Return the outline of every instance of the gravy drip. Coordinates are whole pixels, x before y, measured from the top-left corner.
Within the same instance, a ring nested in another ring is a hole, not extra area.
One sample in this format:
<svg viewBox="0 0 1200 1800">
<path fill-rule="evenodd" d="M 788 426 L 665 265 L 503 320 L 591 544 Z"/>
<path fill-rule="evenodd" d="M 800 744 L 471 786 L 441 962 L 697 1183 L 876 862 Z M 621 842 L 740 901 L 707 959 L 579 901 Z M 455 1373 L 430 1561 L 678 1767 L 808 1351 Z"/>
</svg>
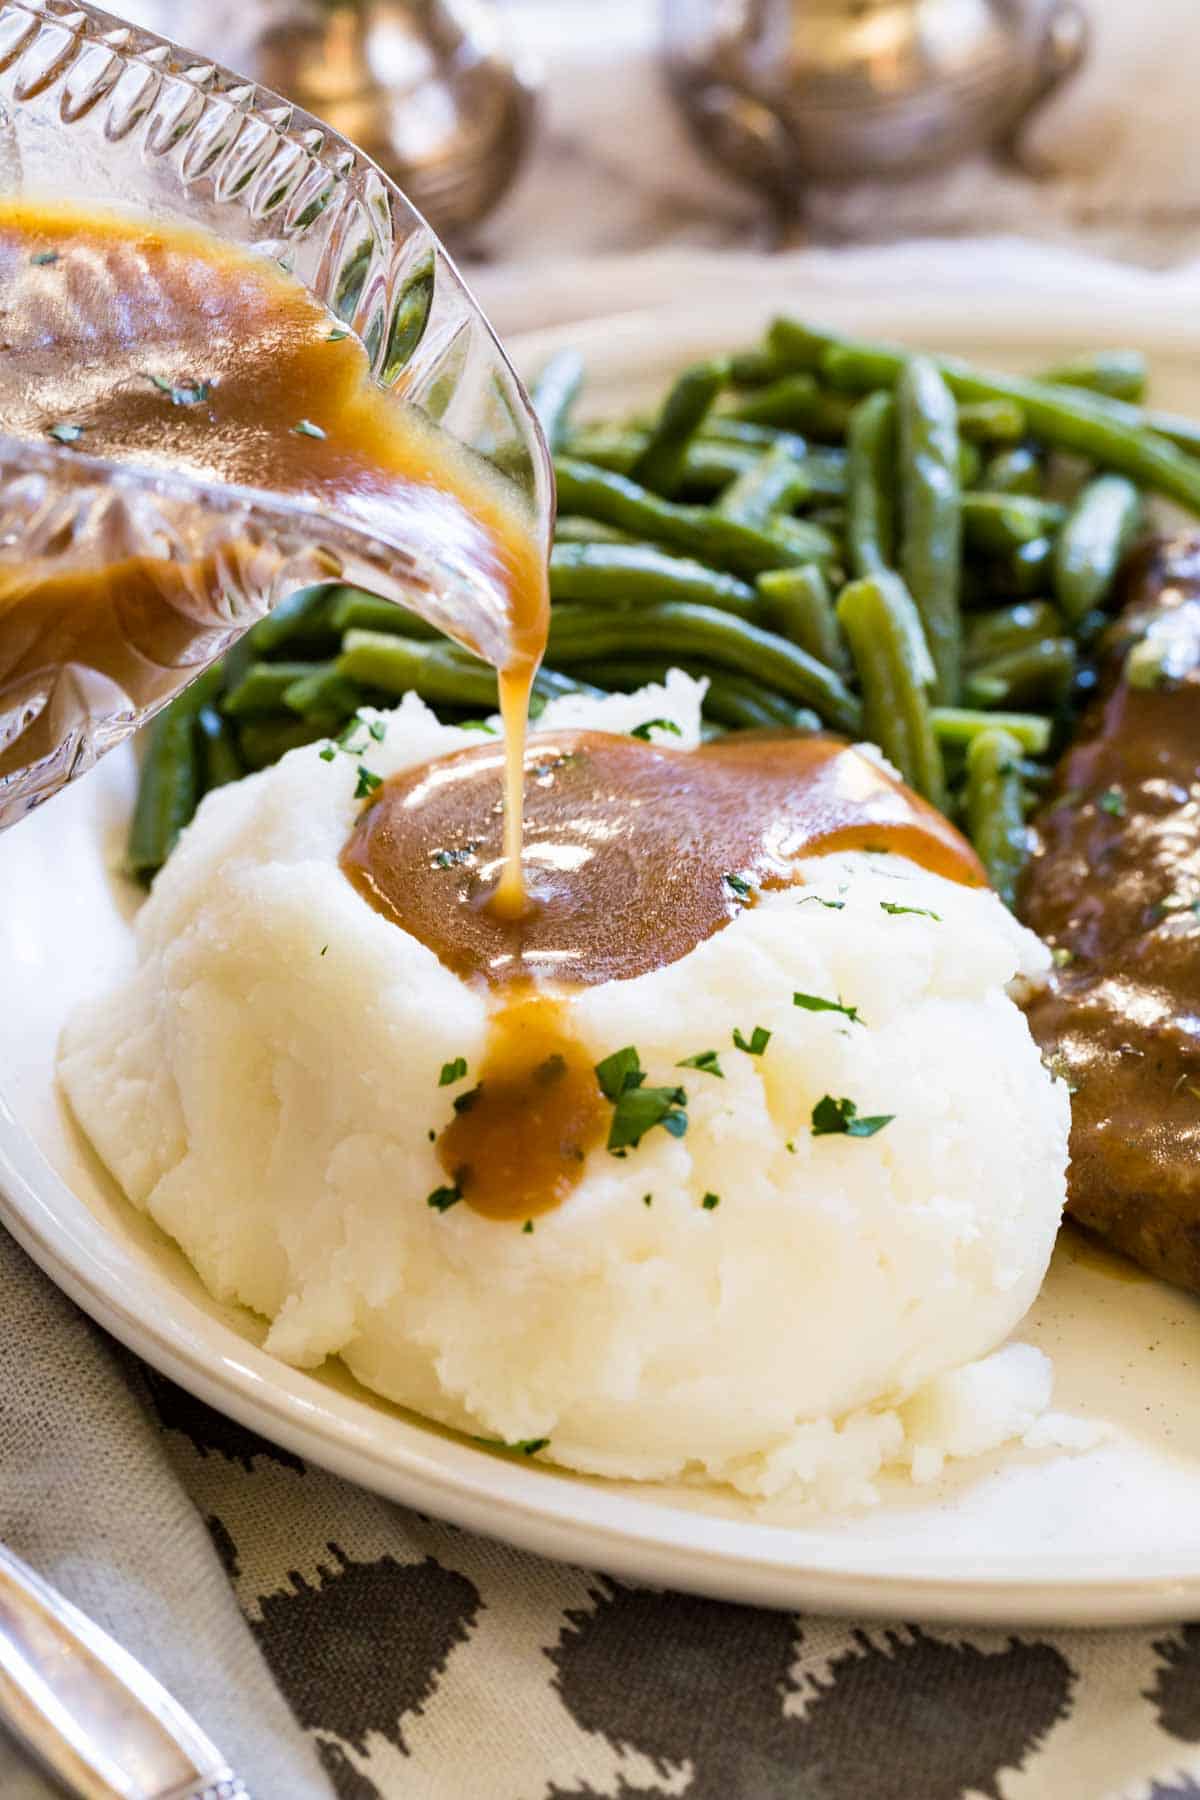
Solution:
<svg viewBox="0 0 1200 1800">
<path fill-rule="evenodd" d="M 677 960 L 733 920 L 755 889 L 785 887 L 797 881 L 796 860 L 820 850 L 875 847 L 901 854 L 953 880 L 980 886 L 986 880 L 974 853 L 944 817 L 859 752 L 832 738 L 788 733 L 740 734 L 685 751 L 592 730 L 539 734 L 525 754 L 525 877 L 531 905 L 522 917 L 507 920 L 485 905 L 503 855 L 496 784 L 504 753 L 498 743 L 469 749 L 393 777 L 361 816 L 342 856 L 343 869 L 370 904 L 428 946 L 454 972 L 498 986 L 530 979 L 576 987 L 637 976 Z"/>
<path fill-rule="evenodd" d="M 504 621 L 510 650 L 501 673 L 517 777 L 529 687 L 544 647 L 549 609 L 542 553 L 529 523 L 499 484 L 416 412 L 399 406 L 374 386 L 364 349 L 296 280 L 262 257 L 186 227 L 11 202 L 0 205 L 0 430 L 49 443 L 66 431 L 73 452 L 309 501 L 332 515 L 455 562 L 475 605 Z M 197 564 L 106 546 L 85 566 L 64 557 L 0 572 L 0 720 L 26 722 L 25 729 L 0 731 L 0 778 L 53 751 L 63 701 L 94 694 L 98 706 L 127 695 L 124 718 L 159 705 L 223 648 L 231 633 L 215 558 Z M 511 843 L 520 844 L 520 778 L 510 781 Z"/>
</svg>

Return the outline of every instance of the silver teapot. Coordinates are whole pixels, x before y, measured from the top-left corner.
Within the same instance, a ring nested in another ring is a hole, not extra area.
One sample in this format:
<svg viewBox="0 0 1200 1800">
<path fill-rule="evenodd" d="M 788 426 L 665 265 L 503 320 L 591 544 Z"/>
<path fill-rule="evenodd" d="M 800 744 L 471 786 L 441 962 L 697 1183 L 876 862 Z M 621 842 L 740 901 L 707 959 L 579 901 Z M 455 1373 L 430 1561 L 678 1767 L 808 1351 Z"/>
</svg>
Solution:
<svg viewBox="0 0 1200 1800">
<path fill-rule="evenodd" d="M 700 146 L 742 178 L 773 191 L 778 201 L 794 200 L 801 183 L 906 175 L 987 148 L 1013 149 L 1032 112 L 1082 64 L 1088 43 L 1087 17 L 1075 0 L 663 0 L 664 60 L 668 78 Z"/>
</svg>

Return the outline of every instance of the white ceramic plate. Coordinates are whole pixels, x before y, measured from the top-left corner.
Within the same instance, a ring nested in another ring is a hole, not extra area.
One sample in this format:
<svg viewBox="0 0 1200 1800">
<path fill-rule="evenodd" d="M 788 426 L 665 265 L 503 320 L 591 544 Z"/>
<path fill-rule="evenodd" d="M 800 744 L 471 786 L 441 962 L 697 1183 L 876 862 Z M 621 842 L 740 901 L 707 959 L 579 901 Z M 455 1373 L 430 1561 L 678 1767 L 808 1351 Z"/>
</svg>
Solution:
<svg viewBox="0 0 1200 1800">
<path fill-rule="evenodd" d="M 1195 1387 L 1200 1359 L 1200 1305 L 1064 1238 L 1043 1295 L 1021 1333 L 1055 1358 L 1057 1407 L 1111 1426 L 1110 1441 L 1083 1456 L 1019 1452 L 956 1466 L 938 1485 L 918 1490 L 896 1482 L 876 1509 L 836 1517 L 808 1516 L 783 1502 L 757 1507 L 730 1494 L 587 1480 L 493 1454 L 374 1399 L 336 1366 L 315 1375 L 297 1372 L 261 1353 L 262 1327 L 251 1315 L 213 1303 L 173 1246 L 120 1198 L 71 1124 L 53 1084 L 54 1042 L 76 998 L 105 986 L 131 953 L 129 924 L 137 894 L 113 874 L 131 802 L 135 763 L 127 750 L 2 839 L 0 869 L 0 1216 L 34 1257 L 94 1318 L 154 1365 L 209 1402 L 299 1454 L 401 1501 L 542 1553 L 656 1583 L 764 1604 L 865 1615 L 1003 1623 L 1093 1624 L 1171 1620 L 1200 1610 L 1200 1416 Z M 841 295 L 836 316 L 849 328 L 914 338 L 1019 367 L 1108 342 L 1139 341 L 1153 352 L 1162 401 L 1200 411 L 1200 325 L 1180 311 L 1110 304 L 1102 317 L 1078 295 L 1057 305 L 908 297 L 903 303 Z M 592 365 L 591 407 L 638 404 L 661 388 L 664 366 L 746 339 L 786 300 L 814 308 L 813 297 L 767 293 L 670 313 L 631 314 L 518 343 L 517 356 L 528 371 L 559 341 L 578 342 Z"/>
</svg>

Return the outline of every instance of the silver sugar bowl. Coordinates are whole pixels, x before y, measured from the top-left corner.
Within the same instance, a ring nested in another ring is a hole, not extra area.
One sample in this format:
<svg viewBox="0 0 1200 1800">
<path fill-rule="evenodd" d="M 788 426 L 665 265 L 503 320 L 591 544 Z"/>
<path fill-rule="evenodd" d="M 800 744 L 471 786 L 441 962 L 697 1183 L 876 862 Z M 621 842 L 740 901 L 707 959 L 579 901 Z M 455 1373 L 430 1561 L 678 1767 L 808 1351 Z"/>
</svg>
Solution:
<svg viewBox="0 0 1200 1800">
<path fill-rule="evenodd" d="M 780 203 L 794 202 L 803 183 L 905 175 L 985 148 L 1013 151 L 1031 114 L 1082 64 L 1089 41 L 1086 14 L 1074 0 L 662 0 L 665 69 L 699 145 L 741 178 L 769 189 Z"/>
</svg>

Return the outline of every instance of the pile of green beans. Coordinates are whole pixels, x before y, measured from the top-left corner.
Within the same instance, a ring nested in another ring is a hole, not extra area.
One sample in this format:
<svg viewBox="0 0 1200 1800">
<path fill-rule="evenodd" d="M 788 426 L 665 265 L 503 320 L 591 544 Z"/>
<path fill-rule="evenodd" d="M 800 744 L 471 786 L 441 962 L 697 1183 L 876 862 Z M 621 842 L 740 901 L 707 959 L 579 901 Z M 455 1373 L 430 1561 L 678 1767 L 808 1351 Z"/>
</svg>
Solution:
<svg viewBox="0 0 1200 1800">
<path fill-rule="evenodd" d="M 1138 351 L 1108 350 L 1026 377 L 989 373 L 960 360 L 859 341 L 781 317 L 758 345 L 684 369 L 648 417 L 576 421 L 585 368 L 573 350 L 552 358 L 531 393 L 555 465 L 560 508 L 550 562 L 551 634 L 534 706 L 557 694 L 629 691 L 681 667 L 707 679 L 706 730 L 827 729 L 876 741 L 907 781 L 967 831 L 999 892 L 1011 902 L 1026 852 L 1026 821 L 1092 678 L 1091 657 L 1116 593 L 1118 572 L 1156 494 L 1200 515 L 1200 424 L 1145 409 L 1146 363 Z M 137 875 L 152 877 L 205 792 L 312 740 L 346 734 L 362 705 L 387 706 L 412 689 L 451 722 L 490 713 L 497 703 L 494 672 L 400 608 L 348 587 L 304 590 L 281 605 L 153 723 L 128 856 Z"/>
</svg>

